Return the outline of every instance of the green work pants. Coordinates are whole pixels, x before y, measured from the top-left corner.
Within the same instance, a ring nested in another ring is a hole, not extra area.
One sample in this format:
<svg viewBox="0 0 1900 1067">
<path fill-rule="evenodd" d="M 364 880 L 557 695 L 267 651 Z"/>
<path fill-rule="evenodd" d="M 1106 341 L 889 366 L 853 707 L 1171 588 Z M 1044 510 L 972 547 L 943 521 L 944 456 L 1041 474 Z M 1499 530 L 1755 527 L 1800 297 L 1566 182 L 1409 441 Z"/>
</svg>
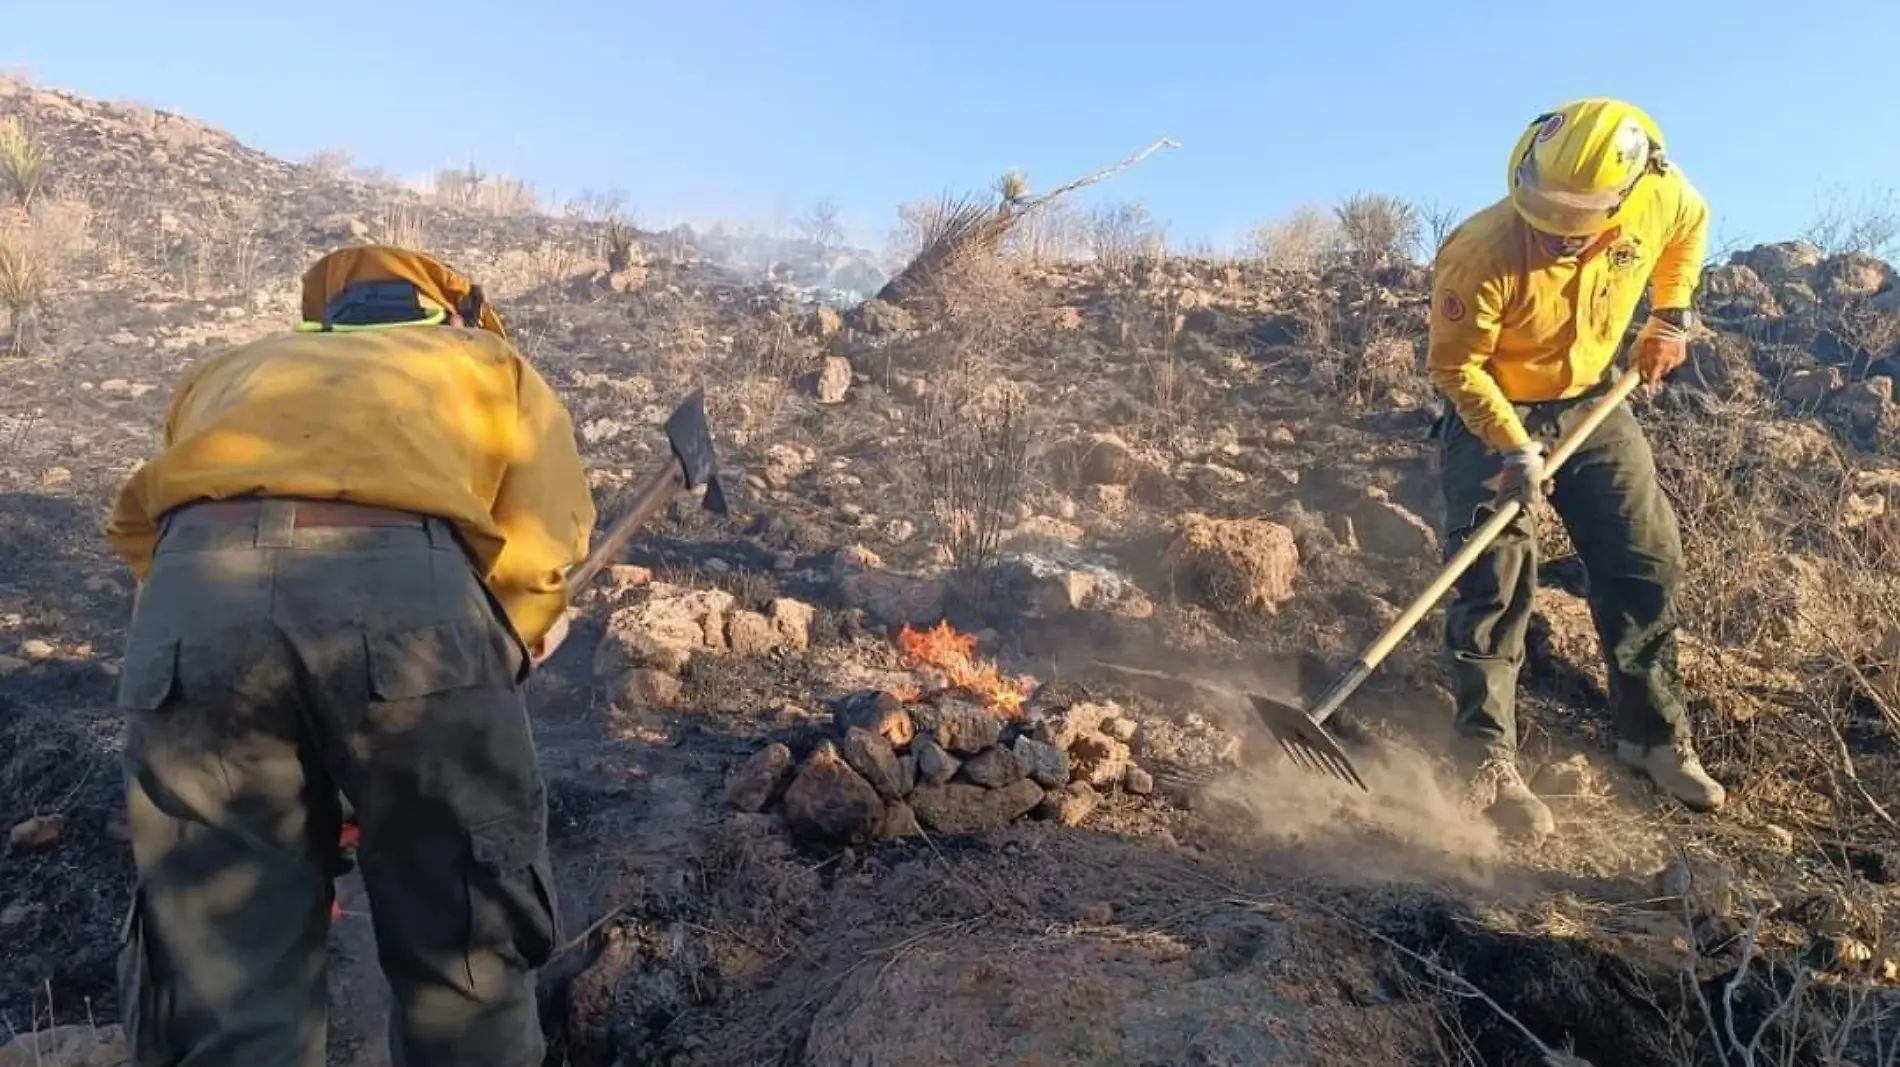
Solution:
<svg viewBox="0 0 1900 1067">
<path fill-rule="evenodd" d="M 117 702 L 129 719 L 124 771 L 137 879 L 119 962 L 121 1006 L 133 1067 L 323 1067 L 326 1053 L 326 958 L 343 794 L 362 830 L 357 858 L 369 898 L 380 964 L 393 995 L 389 1038 L 394 1063 L 403 1067 L 535 1067 L 543 1058 L 534 975 L 561 938 L 545 839 L 546 799 L 519 681 L 524 654 L 445 522 L 419 519 L 413 527 L 297 527 L 291 501 L 267 501 L 255 521 L 183 510 L 168 519 L 129 634 Z"/>
<path fill-rule="evenodd" d="M 1549 494 L 1588 575 L 1588 601 L 1607 668 L 1613 722 L 1620 739 L 1644 745 L 1666 744 L 1686 736 L 1677 660 L 1676 600 L 1684 566 L 1677 519 L 1659 483 L 1651 448 L 1628 403 L 1618 406 L 1554 476 Z M 1539 562 L 1532 512 L 1525 508 L 1457 583 L 1445 622 L 1445 647 L 1456 701 L 1455 725 L 1471 760 L 1516 753 L 1515 688 L 1522 663 Z M 1447 413 L 1439 427 L 1446 514 L 1445 551 L 1448 560 L 1489 517 L 1502 457 L 1469 431 L 1455 413 Z M 1570 400 L 1515 407 L 1529 432 L 1549 449 L 1586 414 L 1597 393 Z"/>
</svg>

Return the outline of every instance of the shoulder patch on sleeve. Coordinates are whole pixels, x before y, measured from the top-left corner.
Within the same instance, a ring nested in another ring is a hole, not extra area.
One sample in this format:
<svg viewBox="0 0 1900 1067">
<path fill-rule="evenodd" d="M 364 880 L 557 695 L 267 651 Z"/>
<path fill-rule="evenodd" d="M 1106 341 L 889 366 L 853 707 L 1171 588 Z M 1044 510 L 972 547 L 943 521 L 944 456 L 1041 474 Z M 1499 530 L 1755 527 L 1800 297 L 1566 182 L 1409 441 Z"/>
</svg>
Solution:
<svg viewBox="0 0 1900 1067">
<path fill-rule="evenodd" d="M 1467 309 L 1463 300 L 1452 289 L 1446 288 L 1441 290 L 1438 302 L 1438 309 L 1443 318 L 1451 322 L 1460 322 L 1466 317 Z"/>
</svg>

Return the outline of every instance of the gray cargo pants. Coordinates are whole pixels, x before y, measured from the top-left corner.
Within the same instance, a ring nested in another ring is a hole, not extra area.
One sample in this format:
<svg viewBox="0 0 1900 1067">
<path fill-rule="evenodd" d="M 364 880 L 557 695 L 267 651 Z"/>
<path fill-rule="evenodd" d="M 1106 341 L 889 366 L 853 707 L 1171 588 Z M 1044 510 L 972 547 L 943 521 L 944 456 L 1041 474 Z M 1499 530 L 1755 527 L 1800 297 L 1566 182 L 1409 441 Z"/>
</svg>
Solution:
<svg viewBox="0 0 1900 1067">
<path fill-rule="evenodd" d="M 137 879 L 119 962 L 121 1009 L 134 1067 L 324 1067 L 327 940 L 340 821 L 338 793 L 348 798 L 361 830 L 358 860 L 372 909 L 381 966 L 393 994 L 389 1039 L 395 1064 L 411 1067 L 533 1067 L 543 1060 L 534 977 L 561 937 L 545 842 L 545 797 L 521 690 L 523 653 L 445 521 L 419 518 L 409 527 L 297 526 L 292 501 L 265 501 L 251 520 L 184 509 L 170 516 L 134 613 L 117 701 L 130 720 L 123 766 Z"/>
<path fill-rule="evenodd" d="M 1678 665 L 1676 600 L 1685 567 L 1677 519 L 1659 482 L 1652 452 L 1639 422 L 1627 403 L 1618 406 L 1552 479 L 1550 500 L 1571 538 L 1588 577 L 1588 602 L 1606 664 L 1614 726 L 1620 739 L 1645 745 L 1663 745 L 1688 736 Z M 1515 519 L 1458 582 L 1445 618 L 1445 648 L 1457 702 L 1455 723 L 1469 762 L 1516 753 L 1515 689 L 1524 656 L 1539 563 L 1530 510 Z M 1447 521 L 1444 556 L 1448 560 L 1489 517 L 1494 490 L 1485 484 L 1499 474 L 1503 458 L 1472 434 L 1455 413 L 1447 413 L 1439 427 Z M 1585 414 L 1602 389 L 1571 400 L 1514 406 L 1529 433 L 1550 448 Z"/>
</svg>

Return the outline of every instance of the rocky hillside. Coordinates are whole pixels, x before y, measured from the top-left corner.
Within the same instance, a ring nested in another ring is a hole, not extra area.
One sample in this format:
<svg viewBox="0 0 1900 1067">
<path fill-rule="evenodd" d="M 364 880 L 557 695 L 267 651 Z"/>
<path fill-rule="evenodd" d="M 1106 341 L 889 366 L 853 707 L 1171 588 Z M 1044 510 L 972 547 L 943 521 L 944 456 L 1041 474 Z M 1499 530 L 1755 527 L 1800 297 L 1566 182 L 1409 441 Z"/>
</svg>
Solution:
<svg viewBox="0 0 1900 1067">
<path fill-rule="evenodd" d="M 1439 562 L 1443 524 L 1429 430 L 1438 408 L 1421 370 L 1428 281 L 1421 266 L 1303 271 L 1157 255 L 1117 265 L 985 260 L 943 277 L 924 304 L 827 306 L 818 288 L 866 289 L 814 254 L 775 271 L 689 230 L 655 234 L 384 187 L 269 158 L 186 119 L 0 85 L 0 121 L 19 116 L 46 149 L 46 183 L 28 208 L 7 207 L 3 246 L 41 281 L 7 301 L 0 439 L 0 858 L 0 1016 L 20 1035 L 0 1063 L 115 1063 L 113 964 L 129 880 L 111 698 L 130 585 L 97 533 L 117 483 L 152 448 L 172 380 L 210 350 L 286 326 L 302 266 L 341 242 L 389 239 L 438 251 L 491 289 L 523 346 L 571 406 L 604 517 L 661 452 L 660 421 L 691 388 L 705 387 L 736 515 L 721 521 L 682 499 L 585 598 L 573 638 L 532 685 L 568 942 L 546 970 L 544 1016 L 557 1064 L 971 1064 L 1872 1064 L 1892 1061 L 1900 961 L 1887 938 L 1900 862 L 1892 805 L 1900 769 L 1900 300 L 1887 264 L 1786 243 L 1751 250 L 1711 269 L 1700 299 L 1717 333 L 1660 395 L 1640 400 L 1690 551 L 1684 661 L 1699 744 L 1733 801 L 1718 817 L 1688 816 L 1613 763 L 1605 685 L 1576 562 L 1552 518 L 1521 705 L 1526 758 L 1562 829 L 1540 850 L 1512 845 L 1462 805 L 1440 757 L 1450 717 L 1430 619 L 1332 723 L 1368 774 L 1370 794 L 1292 768 L 1219 684 L 1311 697 L 1424 585 Z M 350 876 L 335 931 L 332 1062 L 384 1064 L 380 989 L 361 885 Z"/>
</svg>

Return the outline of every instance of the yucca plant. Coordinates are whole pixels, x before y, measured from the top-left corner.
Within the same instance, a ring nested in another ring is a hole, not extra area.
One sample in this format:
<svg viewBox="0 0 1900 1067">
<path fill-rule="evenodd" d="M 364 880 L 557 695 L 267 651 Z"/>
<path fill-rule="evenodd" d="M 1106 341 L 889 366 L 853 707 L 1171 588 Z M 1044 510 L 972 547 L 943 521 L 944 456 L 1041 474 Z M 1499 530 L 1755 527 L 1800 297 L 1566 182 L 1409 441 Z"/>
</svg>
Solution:
<svg viewBox="0 0 1900 1067">
<path fill-rule="evenodd" d="M 919 251 L 906 266 L 879 291 L 878 300 L 911 307 L 930 302 L 929 294 L 935 283 L 970 258 L 992 253 L 1024 218 L 1075 191 L 1094 184 L 1134 166 L 1161 147 L 1179 147 L 1172 138 L 1161 138 L 1122 162 L 1039 195 L 1027 196 L 1027 177 L 1015 170 L 1002 176 L 993 187 L 999 199 L 993 204 L 977 197 L 945 195 L 923 225 Z"/>
<path fill-rule="evenodd" d="M 603 236 L 607 265 L 610 272 L 618 273 L 631 267 L 634 238 L 633 231 L 616 216 L 610 216 L 605 225 Z"/>
<path fill-rule="evenodd" d="M 23 209 L 28 209 L 43 187 L 47 176 L 49 153 L 44 143 L 17 118 L 11 117 L 0 122 L 0 187 Z"/>
<path fill-rule="evenodd" d="M 1002 209 L 1006 212 L 1012 211 L 1017 203 L 1028 195 L 1028 178 L 1022 171 L 1011 169 L 999 178 L 996 186 Z"/>
<path fill-rule="evenodd" d="M 32 329 L 43 301 L 46 280 L 42 264 L 29 246 L 13 237 L 0 232 L 0 308 L 6 311 L 10 326 L 8 355 L 19 355 L 29 346 Z"/>
</svg>

